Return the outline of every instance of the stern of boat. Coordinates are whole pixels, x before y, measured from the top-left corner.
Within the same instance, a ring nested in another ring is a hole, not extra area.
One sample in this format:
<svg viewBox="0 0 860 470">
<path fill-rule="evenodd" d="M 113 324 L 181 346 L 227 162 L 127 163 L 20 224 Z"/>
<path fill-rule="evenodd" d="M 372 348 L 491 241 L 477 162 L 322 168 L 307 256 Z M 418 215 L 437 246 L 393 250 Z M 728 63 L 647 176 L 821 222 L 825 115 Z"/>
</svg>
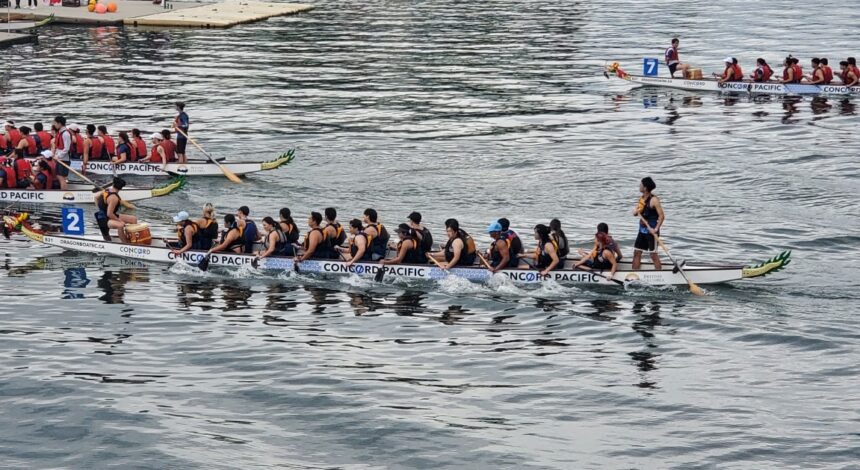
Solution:
<svg viewBox="0 0 860 470">
<path fill-rule="evenodd" d="M 603 74 L 607 79 L 610 78 L 610 75 L 614 75 L 618 78 L 623 79 L 629 79 L 629 74 L 623 70 L 618 62 L 614 62 L 604 66 L 604 70 Z"/>
<path fill-rule="evenodd" d="M 745 266 L 742 271 L 742 277 L 745 279 L 749 278 L 762 277 L 768 274 L 777 272 L 785 268 L 791 261 L 791 250 L 785 251 L 774 257 L 758 264 L 753 266 Z"/>
<path fill-rule="evenodd" d="M 40 231 L 33 228 L 27 221 L 29 217 L 29 213 L 23 213 L 16 216 L 8 215 L 4 215 L 3 218 L 4 225 L 12 230 L 19 231 L 32 240 L 40 243 L 44 243 L 44 234 Z"/>
</svg>

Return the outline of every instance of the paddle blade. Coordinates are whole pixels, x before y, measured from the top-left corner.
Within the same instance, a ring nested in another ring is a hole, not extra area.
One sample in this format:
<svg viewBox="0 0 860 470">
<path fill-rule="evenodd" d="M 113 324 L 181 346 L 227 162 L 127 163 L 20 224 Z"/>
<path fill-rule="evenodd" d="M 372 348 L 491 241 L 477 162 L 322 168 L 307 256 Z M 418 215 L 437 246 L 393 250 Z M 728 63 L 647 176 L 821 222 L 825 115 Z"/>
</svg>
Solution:
<svg viewBox="0 0 860 470">
<path fill-rule="evenodd" d="M 197 266 L 201 271 L 207 271 L 209 266 L 210 260 L 210 255 L 206 255 L 200 261 Z"/>
<path fill-rule="evenodd" d="M 300 274 L 300 271 L 299 262 L 294 260 L 293 265 L 293 271 L 298 274 Z"/>
<path fill-rule="evenodd" d="M 704 296 L 705 294 L 704 290 L 702 289 L 696 284 L 691 281 L 688 280 L 688 286 L 691 293 L 697 296 Z"/>
<path fill-rule="evenodd" d="M 259 265 L 259 259 L 257 258 L 255 258 L 251 261 L 251 265 L 254 269 L 258 269 Z"/>
<path fill-rule="evenodd" d="M 227 178 L 232 181 L 232 182 L 241 184 L 242 182 L 240 178 L 235 174 L 222 165 L 221 168 L 222 171 Z"/>
<path fill-rule="evenodd" d="M 384 278 L 385 273 L 385 269 L 384 265 L 380 266 L 376 273 L 373 279 L 377 282 L 382 282 Z"/>
</svg>

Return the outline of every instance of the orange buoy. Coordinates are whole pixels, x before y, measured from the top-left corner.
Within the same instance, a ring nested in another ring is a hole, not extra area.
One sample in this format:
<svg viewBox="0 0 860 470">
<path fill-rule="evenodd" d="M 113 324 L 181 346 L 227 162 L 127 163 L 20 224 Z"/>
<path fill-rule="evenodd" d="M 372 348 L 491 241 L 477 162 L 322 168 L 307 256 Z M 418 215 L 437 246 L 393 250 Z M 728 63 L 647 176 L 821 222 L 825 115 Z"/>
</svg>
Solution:
<svg viewBox="0 0 860 470">
<path fill-rule="evenodd" d="M 98 3 L 95 7 L 95 13 L 99 14 L 103 14 L 107 11 L 107 7 L 103 4 L 102 3 Z"/>
<path fill-rule="evenodd" d="M 117 11 L 117 4 L 113 2 L 111 2 L 107 4 L 107 11 L 113 13 Z"/>
<path fill-rule="evenodd" d="M 88 3 L 88 11 L 90 12 L 94 12 L 96 3 L 97 3 L 96 0 L 89 0 Z"/>
</svg>

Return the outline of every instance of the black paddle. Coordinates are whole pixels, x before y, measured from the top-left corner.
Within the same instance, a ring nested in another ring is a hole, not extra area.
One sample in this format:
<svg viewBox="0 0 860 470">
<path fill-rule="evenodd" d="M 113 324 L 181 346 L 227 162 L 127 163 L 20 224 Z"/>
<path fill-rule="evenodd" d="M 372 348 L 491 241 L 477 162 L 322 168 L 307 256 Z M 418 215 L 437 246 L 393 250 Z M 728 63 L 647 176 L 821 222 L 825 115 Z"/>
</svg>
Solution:
<svg viewBox="0 0 860 470">
<path fill-rule="evenodd" d="M 377 282 L 382 282 L 384 278 L 386 272 L 385 265 L 381 263 L 379 268 L 375 274 L 374 279 Z"/>
<path fill-rule="evenodd" d="M 581 266 L 574 266 L 574 269 L 579 271 L 588 272 L 594 275 L 623 286 L 626 284 L 621 281 L 614 279 L 599 273 L 597 273 L 592 270 L 584 268 Z"/>
<path fill-rule="evenodd" d="M 207 271 L 210 263 L 210 260 L 211 254 L 208 253 L 198 262 L 197 267 L 202 271 Z"/>
</svg>

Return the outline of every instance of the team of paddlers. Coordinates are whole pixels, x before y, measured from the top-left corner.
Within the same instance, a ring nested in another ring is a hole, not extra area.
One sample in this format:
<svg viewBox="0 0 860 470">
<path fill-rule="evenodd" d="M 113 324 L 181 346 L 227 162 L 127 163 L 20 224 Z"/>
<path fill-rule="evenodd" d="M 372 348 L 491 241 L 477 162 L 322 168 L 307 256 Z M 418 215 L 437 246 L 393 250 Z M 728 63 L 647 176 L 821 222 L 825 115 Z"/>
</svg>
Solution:
<svg viewBox="0 0 860 470">
<path fill-rule="evenodd" d="M 375 209 L 366 208 L 361 219 L 352 219 L 345 227 L 337 221 L 337 209 L 330 207 L 321 212 L 311 212 L 307 220 L 308 231 L 300 243 L 300 229 L 288 208 L 281 208 L 278 220 L 267 216 L 262 219 L 263 235 L 251 218 L 249 208 L 244 206 L 223 218 L 224 228 L 220 234 L 212 205 L 207 203 L 200 218 L 193 220 L 188 212 L 182 211 L 172 218 L 176 225 L 178 241 L 171 245 L 175 255 L 191 250 L 253 254 L 259 258 L 271 256 L 293 256 L 298 263 L 308 260 L 343 260 L 350 266 L 357 262 L 378 262 L 384 264 L 412 264 L 437 263 L 444 269 L 460 266 L 472 266 L 479 260 L 494 272 L 506 268 L 537 268 L 544 275 L 553 270 L 562 268 L 571 247 L 558 219 L 534 227 L 533 232 L 537 247 L 532 251 L 526 251 L 518 234 L 511 229 L 509 220 L 502 218 L 490 224 L 487 231 L 493 241 L 485 253 L 479 252 L 473 239 L 454 218 L 445 220 L 446 240 L 439 251 L 434 251 L 433 236 L 423 223 L 421 213 L 413 212 L 395 230 L 398 240 L 394 242 Z M 656 238 L 665 219 L 659 198 L 652 193 L 656 185 L 650 177 L 642 178 L 639 189 L 642 194 L 632 214 L 640 219 L 639 230 L 634 246 L 633 269 L 639 269 L 642 252 L 649 253 L 656 269 L 661 269 L 661 262 L 656 250 Z M 114 178 L 113 185 L 96 198 L 98 209 L 96 218 L 105 240 L 111 241 L 110 229 L 117 229 L 121 241 L 128 242 L 125 226 L 138 223 L 137 217 L 119 213 L 122 206 L 120 192 L 126 183 L 120 178 Z M 580 251 L 581 258 L 576 265 L 615 273 L 622 255 L 620 248 L 610 235 L 608 225 L 602 222 L 597 228 L 591 252 Z M 394 249 L 395 257 L 386 258 L 388 251 Z M 259 242 L 263 250 L 254 251 Z"/>
<path fill-rule="evenodd" d="M 835 77 L 839 78 L 842 85 L 847 86 L 854 86 L 860 83 L 860 69 L 857 65 L 854 56 L 839 62 L 840 72 L 834 72 L 830 66 L 828 58 L 811 58 L 812 73 L 805 75 L 798 59 L 789 55 L 783 62 L 782 78 L 776 80 L 777 83 L 792 84 L 804 83 L 822 85 L 831 85 Z M 673 79 L 677 70 L 681 70 L 683 78 L 689 78 L 690 65 L 680 61 L 679 50 L 679 38 L 673 38 L 670 47 L 665 50 L 664 58 Z M 726 57 L 724 61 L 725 67 L 722 74 L 713 74 L 721 83 L 743 81 L 747 79 L 744 75 L 737 59 L 733 57 Z M 754 82 L 770 82 L 775 72 L 764 58 L 757 58 L 754 72 L 748 78 Z"/>
<path fill-rule="evenodd" d="M 169 129 L 165 129 L 150 136 L 151 145 L 150 150 L 138 129 L 117 132 L 116 138 L 110 135 L 106 126 L 90 124 L 85 125 L 83 135 L 80 127 L 74 124 L 67 125 L 64 116 L 57 116 L 48 130 L 38 121 L 32 127 L 24 126 L 17 127 L 13 121 L 5 121 L 5 130 L 0 136 L 0 149 L 4 155 L 0 157 L 0 189 L 67 189 L 68 165 L 74 160 L 81 160 L 81 172 L 85 173 L 89 161 L 109 161 L 115 164 L 138 161 L 161 165 L 173 162 L 183 163 L 187 161 L 185 152 L 189 122 L 188 116 L 184 111 L 184 103 L 176 102 L 176 108 L 178 113 L 174 120 L 173 128 L 176 132 L 175 142 Z"/>
</svg>

